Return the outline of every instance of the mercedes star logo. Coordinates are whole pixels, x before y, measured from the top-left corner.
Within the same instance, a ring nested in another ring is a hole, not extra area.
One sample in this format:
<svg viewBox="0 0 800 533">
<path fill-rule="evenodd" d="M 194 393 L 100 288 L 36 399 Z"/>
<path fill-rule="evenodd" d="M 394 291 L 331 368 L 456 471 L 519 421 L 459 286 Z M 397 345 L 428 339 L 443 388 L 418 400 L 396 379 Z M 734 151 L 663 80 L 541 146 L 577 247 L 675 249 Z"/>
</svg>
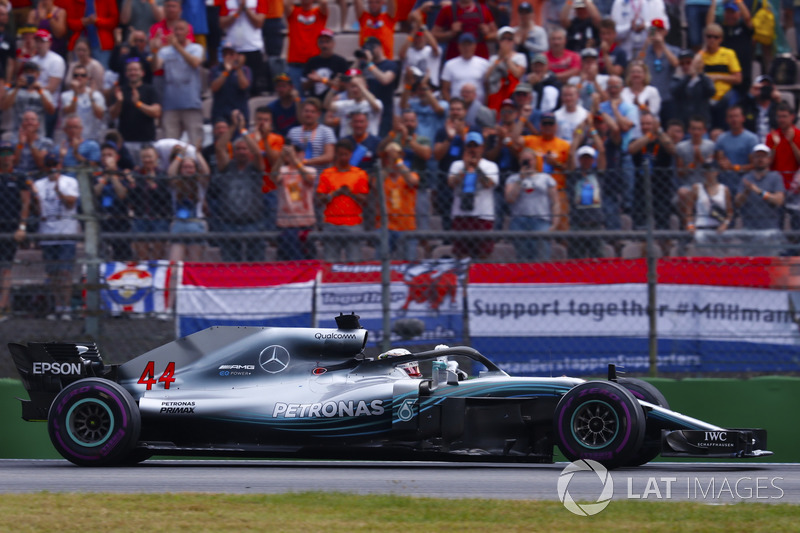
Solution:
<svg viewBox="0 0 800 533">
<path fill-rule="evenodd" d="M 278 345 L 271 345 L 264 349 L 260 354 L 259 359 L 259 363 L 262 369 L 270 374 L 278 373 L 286 369 L 290 360 L 289 352 L 283 347 Z"/>
</svg>

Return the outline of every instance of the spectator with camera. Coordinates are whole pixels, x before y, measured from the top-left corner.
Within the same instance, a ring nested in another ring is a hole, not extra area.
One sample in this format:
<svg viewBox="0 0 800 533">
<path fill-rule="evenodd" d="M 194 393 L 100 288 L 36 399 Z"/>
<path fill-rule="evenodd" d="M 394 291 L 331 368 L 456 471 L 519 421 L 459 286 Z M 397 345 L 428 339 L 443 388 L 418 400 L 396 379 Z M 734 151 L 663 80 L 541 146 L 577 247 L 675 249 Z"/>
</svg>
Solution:
<svg viewBox="0 0 800 533">
<path fill-rule="evenodd" d="M 760 142 L 764 142 L 771 130 L 777 128 L 777 107 L 781 100 L 781 96 L 769 75 L 760 75 L 755 81 L 741 104 L 745 117 L 745 128 L 758 136 Z"/>
<path fill-rule="evenodd" d="M 303 71 L 304 82 L 303 87 L 305 93 L 323 101 L 340 74 L 344 76 L 349 67 L 350 63 L 343 57 L 335 53 L 335 33 L 329 29 L 325 28 L 320 33 L 317 39 L 319 54 L 309 59 L 305 64 Z"/>
<path fill-rule="evenodd" d="M 40 128 L 39 134 L 43 136 L 45 132 L 44 125 L 47 116 L 55 113 L 55 106 L 50 92 L 42 87 L 38 80 L 39 66 L 32 62 L 27 62 L 23 65 L 14 87 L 4 93 L 2 104 L 2 111 L 12 109 L 12 128 L 16 130 L 21 127 L 23 120 L 23 115 L 29 111 L 34 113 L 37 118 L 37 124 Z"/>
<path fill-rule="evenodd" d="M 211 91 L 213 100 L 211 112 L 212 121 L 219 119 L 230 119 L 233 111 L 237 110 L 242 113 L 246 120 L 250 120 L 249 113 L 248 99 L 253 78 L 252 72 L 242 56 L 231 43 L 227 42 L 221 46 L 222 62 L 211 68 L 209 75 L 210 83 L 209 87 Z"/>
<path fill-rule="evenodd" d="M 439 86 L 439 67 L 440 53 L 438 44 L 427 27 L 418 17 L 410 19 L 412 24 L 409 38 L 403 42 L 396 57 L 402 62 L 403 72 L 407 72 L 410 67 L 416 68 L 419 73 L 419 78 L 426 76 L 434 86 Z"/>
<path fill-rule="evenodd" d="M 495 216 L 494 189 L 499 183 L 499 169 L 495 163 L 483 158 L 484 140 L 480 133 L 472 131 L 466 134 L 463 158 L 453 162 L 448 171 L 447 184 L 453 189 L 452 220 L 452 231 L 459 232 L 489 231 L 493 229 Z M 487 259 L 493 250 L 494 240 L 489 237 L 471 237 L 453 238 L 453 255 L 458 258 L 470 257 L 477 259 Z"/>
<path fill-rule="evenodd" d="M 321 173 L 316 191 L 315 203 L 323 210 L 323 232 L 327 235 L 323 243 L 325 260 L 330 261 L 341 261 L 341 251 L 345 251 L 345 260 L 351 262 L 361 260 L 360 241 L 353 236 L 362 231 L 364 207 L 369 193 L 369 179 L 366 172 L 352 165 L 351 161 L 355 148 L 351 140 L 344 139 L 336 142 L 334 164 Z"/>
<path fill-rule="evenodd" d="M 509 229 L 513 231 L 538 232 L 553 232 L 557 230 L 560 215 L 557 185 L 551 175 L 536 171 L 536 155 L 532 150 L 525 148 L 520 155 L 520 171 L 508 177 L 504 190 L 504 200 L 509 205 L 511 217 Z M 513 238 L 513 243 L 518 259 L 524 261 L 549 261 L 551 256 L 551 241 L 541 238 Z"/>
<path fill-rule="evenodd" d="M 57 154 L 48 154 L 43 157 L 42 165 L 47 175 L 35 181 L 32 189 L 39 216 L 39 233 L 45 235 L 72 235 L 79 234 L 81 230 L 77 217 L 77 203 L 80 196 L 78 182 L 75 178 L 61 174 Z M 42 240 L 40 243 L 47 276 L 47 287 L 52 293 L 55 311 L 46 317 L 51 320 L 71 320 L 72 281 L 76 251 L 76 242 L 71 240 Z"/>
<path fill-rule="evenodd" d="M 350 69 L 344 75 L 336 79 L 322 106 L 327 110 L 325 124 L 338 131 L 339 138 L 348 137 L 352 132 L 348 118 L 352 113 L 359 112 L 365 114 L 368 118 L 370 135 L 378 135 L 383 111 L 383 104 L 371 93 L 367 87 L 366 81 L 358 69 Z"/>
</svg>

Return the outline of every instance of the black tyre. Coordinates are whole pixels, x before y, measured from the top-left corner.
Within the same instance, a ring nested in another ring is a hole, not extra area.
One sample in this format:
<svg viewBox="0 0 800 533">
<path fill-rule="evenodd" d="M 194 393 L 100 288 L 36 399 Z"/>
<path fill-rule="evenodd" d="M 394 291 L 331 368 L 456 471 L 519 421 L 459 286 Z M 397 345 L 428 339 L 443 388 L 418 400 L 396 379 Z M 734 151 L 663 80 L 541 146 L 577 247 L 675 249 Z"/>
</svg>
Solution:
<svg viewBox="0 0 800 533">
<path fill-rule="evenodd" d="M 648 463 L 657 457 L 661 451 L 661 428 L 655 424 L 647 423 L 646 419 L 645 437 L 639 452 L 625 465 L 628 466 L 639 466 Z M 619 378 L 617 382 L 633 394 L 637 399 L 646 401 L 655 405 L 669 409 L 668 402 L 661 392 L 653 385 L 645 381 L 634 378 Z"/>
<path fill-rule="evenodd" d="M 80 466 L 108 466 L 123 463 L 131 454 L 138 441 L 141 427 L 141 420 L 138 408 L 130 394 L 119 385 L 107 380 L 90 378 L 74 382 L 62 390 L 51 405 L 48 417 L 48 429 L 51 440 L 57 451 L 66 459 Z"/>
<path fill-rule="evenodd" d="M 626 465 L 638 452 L 642 444 L 645 428 L 645 420 L 643 411 L 634 396 L 621 385 L 611 382 L 586 382 L 575 387 L 562 397 L 555 410 L 554 423 L 554 430 L 556 442 L 562 453 L 571 461 L 582 459 L 592 459 L 610 469 Z"/>
</svg>

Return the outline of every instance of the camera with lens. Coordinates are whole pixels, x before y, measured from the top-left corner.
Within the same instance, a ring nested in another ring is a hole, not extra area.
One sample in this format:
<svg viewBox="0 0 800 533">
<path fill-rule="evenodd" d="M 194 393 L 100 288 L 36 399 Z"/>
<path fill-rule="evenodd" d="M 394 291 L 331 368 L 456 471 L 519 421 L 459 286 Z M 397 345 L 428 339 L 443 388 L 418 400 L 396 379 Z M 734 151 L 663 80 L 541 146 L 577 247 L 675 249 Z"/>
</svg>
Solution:
<svg viewBox="0 0 800 533">
<path fill-rule="evenodd" d="M 461 209 L 464 211 L 471 211 L 474 209 L 475 197 L 475 193 L 463 193 L 461 196 Z"/>
<path fill-rule="evenodd" d="M 773 90 L 773 86 L 769 83 L 765 83 L 759 90 L 759 98 L 766 100 L 771 99 Z"/>
<path fill-rule="evenodd" d="M 24 79 L 27 86 L 29 86 L 33 85 L 36 81 L 36 76 L 32 75 L 25 75 Z"/>
<path fill-rule="evenodd" d="M 354 52 L 354 57 L 357 59 L 362 60 L 366 60 L 367 56 L 364 50 L 360 49 L 356 49 Z"/>
</svg>

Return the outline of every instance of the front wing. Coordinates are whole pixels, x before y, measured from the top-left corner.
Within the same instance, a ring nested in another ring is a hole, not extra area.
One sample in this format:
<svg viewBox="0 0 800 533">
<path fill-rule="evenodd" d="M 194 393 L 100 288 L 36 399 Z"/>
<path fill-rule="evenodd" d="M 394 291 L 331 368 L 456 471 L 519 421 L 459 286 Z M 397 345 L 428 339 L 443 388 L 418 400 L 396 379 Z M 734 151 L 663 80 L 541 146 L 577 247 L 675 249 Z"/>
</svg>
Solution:
<svg viewBox="0 0 800 533">
<path fill-rule="evenodd" d="M 662 430 L 661 437 L 661 457 L 696 457 L 719 458 L 741 458 L 767 456 L 774 453 L 766 450 L 767 442 L 766 429 L 731 429 L 709 430 L 682 430 Z"/>
</svg>

